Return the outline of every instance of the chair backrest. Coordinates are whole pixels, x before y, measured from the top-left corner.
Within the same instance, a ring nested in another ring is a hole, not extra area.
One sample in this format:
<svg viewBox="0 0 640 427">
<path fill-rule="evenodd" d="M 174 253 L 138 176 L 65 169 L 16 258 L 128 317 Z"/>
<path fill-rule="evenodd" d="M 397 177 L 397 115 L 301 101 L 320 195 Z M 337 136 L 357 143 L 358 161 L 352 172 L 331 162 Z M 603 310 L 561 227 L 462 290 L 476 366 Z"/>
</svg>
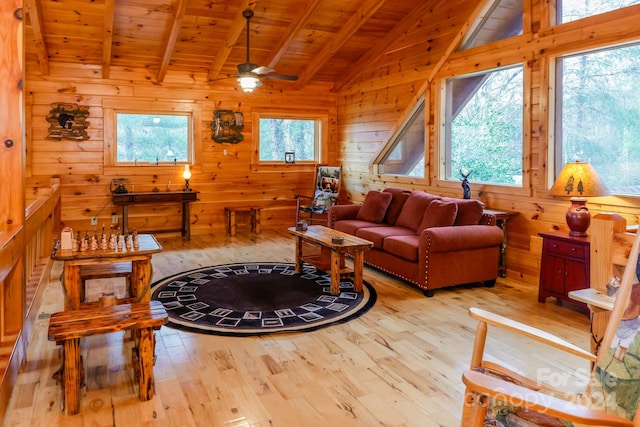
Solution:
<svg viewBox="0 0 640 427">
<path fill-rule="evenodd" d="M 640 261 L 638 254 L 640 247 L 640 232 L 633 243 L 610 317 L 598 354 L 598 360 L 592 373 L 591 394 L 593 403 L 607 412 L 632 420 L 636 419 L 634 425 L 640 425 L 640 417 L 637 416 L 640 393 L 640 337 L 638 333 L 640 329 Z"/>
<path fill-rule="evenodd" d="M 313 201 L 313 206 L 326 208 L 327 209 L 337 202 L 341 184 L 341 166 L 333 166 L 319 165 L 316 169 L 316 180 Z"/>
</svg>

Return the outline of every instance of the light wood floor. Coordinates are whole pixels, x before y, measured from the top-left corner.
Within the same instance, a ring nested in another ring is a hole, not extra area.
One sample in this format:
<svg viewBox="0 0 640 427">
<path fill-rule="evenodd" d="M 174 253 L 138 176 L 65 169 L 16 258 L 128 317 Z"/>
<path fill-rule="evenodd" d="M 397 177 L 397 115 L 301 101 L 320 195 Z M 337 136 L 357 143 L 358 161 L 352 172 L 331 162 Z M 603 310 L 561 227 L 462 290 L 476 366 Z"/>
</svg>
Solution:
<svg viewBox="0 0 640 427">
<path fill-rule="evenodd" d="M 59 277 L 62 265 L 55 263 L 28 350 L 28 361 L 19 377 L 3 424 L 7 426 L 278 426 L 459 426 L 464 389 L 460 378 L 469 361 L 476 323 L 466 314 L 469 306 L 479 306 L 547 330 L 587 349 L 589 344 L 588 316 L 551 302 L 537 303 L 537 288 L 501 278 L 494 288 L 469 287 L 438 291 L 434 298 L 426 298 L 420 290 L 366 267 L 365 278 L 378 292 L 378 302 L 367 314 L 353 321 L 312 332 L 236 338 L 186 333 L 164 327 L 157 333 L 156 396 L 149 402 L 138 401 L 130 367 L 130 343 L 119 333 L 89 338 L 85 344 L 86 392 L 82 398 L 81 414 L 69 417 L 60 413 L 61 391 L 51 376 L 61 363 L 59 347 L 46 337 L 49 315 L 63 308 Z M 294 242 L 287 232 L 266 231 L 257 237 L 239 229 L 237 236 L 193 236 L 189 243 L 178 238 L 157 236 L 166 250 L 153 257 L 153 280 L 188 269 L 230 262 L 255 261 L 293 261 Z M 588 368 L 575 359 L 558 357 L 555 352 L 490 329 L 489 352 L 534 375 L 537 367 L 551 367 L 565 372 Z M 115 280 L 93 282 L 92 293 L 124 286 Z"/>
</svg>

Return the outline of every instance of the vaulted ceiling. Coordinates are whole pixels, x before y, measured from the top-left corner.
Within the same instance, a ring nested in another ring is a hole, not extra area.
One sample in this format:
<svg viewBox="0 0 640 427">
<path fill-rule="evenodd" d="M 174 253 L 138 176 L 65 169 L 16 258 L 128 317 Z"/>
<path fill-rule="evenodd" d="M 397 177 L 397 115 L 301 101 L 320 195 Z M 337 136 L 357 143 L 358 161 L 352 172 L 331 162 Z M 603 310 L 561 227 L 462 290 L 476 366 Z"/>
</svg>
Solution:
<svg viewBox="0 0 640 427">
<path fill-rule="evenodd" d="M 114 69 L 143 70 L 156 82 L 163 82 L 171 73 L 190 73 L 204 75 L 210 85 L 215 85 L 218 79 L 236 75 L 238 64 L 246 61 L 246 21 L 242 14 L 244 9 L 253 9 L 250 29 L 250 58 L 253 63 L 274 68 L 277 74 L 298 75 L 298 82 L 279 82 L 298 89 L 314 82 L 331 83 L 336 91 L 346 85 L 366 69 L 368 64 L 379 60 L 387 53 L 406 47 L 411 33 L 421 26 L 421 19 L 433 6 L 444 7 L 440 0 L 261 0 L 257 1 L 239 0 L 25 0 L 25 50 L 28 63 L 38 64 L 39 72 L 45 76 L 55 72 L 56 65 L 72 63 L 94 69 L 95 78 L 109 78 Z M 420 43 L 425 41 L 413 40 L 409 43 Z"/>
</svg>

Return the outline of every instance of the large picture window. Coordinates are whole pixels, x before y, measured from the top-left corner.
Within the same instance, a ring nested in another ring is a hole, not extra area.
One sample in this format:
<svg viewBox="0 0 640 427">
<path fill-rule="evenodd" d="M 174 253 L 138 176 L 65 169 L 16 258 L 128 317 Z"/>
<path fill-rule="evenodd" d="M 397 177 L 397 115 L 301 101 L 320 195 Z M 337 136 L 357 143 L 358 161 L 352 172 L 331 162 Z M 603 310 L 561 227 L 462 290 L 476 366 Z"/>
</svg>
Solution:
<svg viewBox="0 0 640 427">
<path fill-rule="evenodd" d="M 253 152 L 257 152 L 256 163 L 316 163 L 321 161 L 321 149 L 323 144 L 324 134 L 328 121 L 328 115 L 297 115 L 285 113 L 281 114 L 275 113 L 264 114 L 256 113 L 254 117 L 255 134 L 254 143 L 258 145 Z"/>
<path fill-rule="evenodd" d="M 140 166 L 169 166 L 195 163 L 200 144 L 194 144 L 195 135 L 200 135 L 200 105 L 192 103 L 134 100 L 105 99 L 103 103 L 104 113 L 104 131 L 105 167 Z M 110 173 L 117 173 L 117 169 L 113 169 Z"/>
<path fill-rule="evenodd" d="M 577 160 L 590 162 L 604 182 L 613 193 L 636 195 L 640 194 L 640 102 L 640 44 L 571 55 L 556 60 L 557 95 L 556 100 L 556 155 L 555 170 L 557 175 L 565 163 Z"/>
<path fill-rule="evenodd" d="M 191 124 L 190 115 L 186 114 L 181 115 L 124 113 L 118 112 L 116 116 L 117 138 L 116 163 L 157 163 L 185 163 L 190 161 L 190 144 Z"/>
<path fill-rule="evenodd" d="M 461 171 L 469 174 L 470 181 L 501 185 L 522 186 L 523 114 L 523 67 L 521 65 L 472 75 L 463 76 L 447 79 L 444 88 L 445 113 L 444 128 L 444 178 L 448 180 L 459 180 Z"/>
</svg>

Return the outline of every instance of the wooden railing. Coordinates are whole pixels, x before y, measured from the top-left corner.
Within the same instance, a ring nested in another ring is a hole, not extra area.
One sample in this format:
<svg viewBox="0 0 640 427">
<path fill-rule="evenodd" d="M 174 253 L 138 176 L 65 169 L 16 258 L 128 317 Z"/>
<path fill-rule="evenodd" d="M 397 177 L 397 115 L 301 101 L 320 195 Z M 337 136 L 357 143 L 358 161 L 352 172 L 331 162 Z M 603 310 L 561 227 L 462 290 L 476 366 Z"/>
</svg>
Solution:
<svg viewBox="0 0 640 427">
<path fill-rule="evenodd" d="M 54 179 L 49 187 L 38 188 L 37 198 L 27 206 L 25 214 L 25 274 L 26 278 L 25 301 L 25 324 L 23 328 L 28 341 L 39 303 L 40 292 L 43 288 L 42 282 L 47 280 L 51 265 L 50 255 L 54 239 L 54 230 L 60 231 L 60 202 L 61 198 L 59 180 Z"/>
<path fill-rule="evenodd" d="M 60 196 L 59 181 L 53 181 L 50 187 L 40 190 L 25 212 L 25 219 L 22 225 L 11 225 L 0 232 L 0 389 L 0 414 L 4 414 L 20 367 L 25 361 L 27 345 L 36 315 L 40 296 L 44 287 L 40 285 L 47 279 L 51 263 L 49 256 L 52 245 L 54 228 L 60 223 Z"/>
</svg>

